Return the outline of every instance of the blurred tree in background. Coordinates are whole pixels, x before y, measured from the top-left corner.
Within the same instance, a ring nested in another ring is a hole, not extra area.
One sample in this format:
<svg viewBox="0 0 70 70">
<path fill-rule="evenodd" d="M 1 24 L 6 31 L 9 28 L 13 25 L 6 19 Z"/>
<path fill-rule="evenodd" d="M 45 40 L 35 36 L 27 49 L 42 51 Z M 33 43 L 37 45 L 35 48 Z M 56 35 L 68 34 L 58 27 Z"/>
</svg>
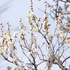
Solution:
<svg viewBox="0 0 70 70">
<path fill-rule="evenodd" d="M 8 5 L 14 0 L 10 0 L 8 1 L 4 4 L 0 6 L 0 14 L 1 14 L 10 8 L 9 7 Z"/>
</svg>

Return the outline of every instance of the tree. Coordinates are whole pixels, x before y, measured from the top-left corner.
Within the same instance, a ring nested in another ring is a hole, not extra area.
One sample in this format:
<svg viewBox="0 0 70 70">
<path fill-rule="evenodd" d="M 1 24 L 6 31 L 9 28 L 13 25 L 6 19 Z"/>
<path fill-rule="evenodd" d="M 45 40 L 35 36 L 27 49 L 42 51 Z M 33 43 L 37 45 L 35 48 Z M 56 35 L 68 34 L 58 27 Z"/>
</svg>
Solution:
<svg viewBox="0 0 70 70">
<path fill-rule="evenodd" d="M 0 53 L 3 57 L 6 60 L 11 63 L 15 64 L 17 66 L 13 68 L 12 67 L 8 67 L 8 70 L 39 70 L 39 66 L 43 64 L 47 67 L 44 68 L 48 70 L 52 70 L 51 68 L 53 64 L 58 65 L 61 70 L 70 70 L 69 66 L 70 65 L 66 64 L 70 58 L 70 56 L 65 53 L 69 50 L 70 46 L 70 9 L 69 11 L 70 4 L 69 6 L 70 2 L 69 0 L 64 1 L 66 0 L 53 0 L 54 4 L 55 5 L 52 5 L 46 1 L 44 3 L 45 9 L 44 11 L 39 8 L 38 9 L 44 13 L 44 17 L 43 18 L 37 17 L 34 13 L 33 2 L 34 1 L 30 0 L 31 6 L 30 4 L 31 12 L 30 10 L 27 14 L 27 22 L 29 23 L 30 27 L 30 31 L 26 32 L 27 31 L 27 27 L 26 26 L 23 22 L 21 18 L 20 19 L 19 24 L 20 22 L 20 26 L 19 31 L 13 33 L 13 37 L 11 34 L 11 31 L 10 26 L 11 26 L 8 22 L 7 24 L 8 28 L 6 32 L 3 31 L 4 27 L 2 23 L 0 23 L 1 30 L 0 28 L 2 35 L 0 37 Z M 39 40 L 39 36 L 35 36 L 37 35 L 41 35 L 40 37 L 42 41 L 40 41 Z M 63 7 L 59 4 L 62 3 L 63 3 L 64 6 Z M 22 56 L 21 58 L 19 55 L 20 53 Z M 49 21 L 52 20 L 53 20 L 53 23 Z M 49 9 L 49 12 L 47 12 L 47 9 Z M 54 28 L 51 27 L 54 25 Z M 27 40 L 27 36 L 29 37 Z M 50 31 L 53 30 L 54 32 Z M 67 56 L 64 55 L 66 54 Z M 39 43 L 37 42 L 39 41 Z"/>
</svg>

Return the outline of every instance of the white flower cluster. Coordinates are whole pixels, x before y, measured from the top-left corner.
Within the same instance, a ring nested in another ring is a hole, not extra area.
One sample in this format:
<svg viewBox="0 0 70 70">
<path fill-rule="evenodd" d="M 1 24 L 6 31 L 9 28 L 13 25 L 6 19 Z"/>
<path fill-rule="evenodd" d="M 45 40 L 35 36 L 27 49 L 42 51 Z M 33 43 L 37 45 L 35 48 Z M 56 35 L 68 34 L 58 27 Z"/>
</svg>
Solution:
<svg viewBox="0 0 70 70">
<path fill-rule="evenodd" d="M 48 14 L 45 13 L 44 15 L 43 26 L 46 26 L 48 22 Z"/>
</svg>

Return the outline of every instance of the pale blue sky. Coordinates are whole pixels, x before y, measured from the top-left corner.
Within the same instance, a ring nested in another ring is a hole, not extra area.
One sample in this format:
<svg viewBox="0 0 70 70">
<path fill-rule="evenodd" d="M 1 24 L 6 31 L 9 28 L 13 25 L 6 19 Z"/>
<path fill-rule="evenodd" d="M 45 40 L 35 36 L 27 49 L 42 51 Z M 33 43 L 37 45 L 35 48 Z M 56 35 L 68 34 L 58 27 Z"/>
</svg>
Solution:
<svg viewBox="0 0 70 70">
<path fill-rule="evenodd" d="M 9 22 L 12 26 L 11 30 L 12 29 L 13 30 L 17 30 L 17 29 L 19 26 L 19 21 L 21 17 L 23 21 L 27 26 L 26 17 L 27 12 L 31 9 L 30 8 L 29 6 L 30 6 L 29 0 L 0 0 L 0 8 L 6 3 L 9 1 L 12 1 L 8 3 L 8 4 L 3 7 L 4 8 L 8 8 L 6 11 L 0 14 L 0 23 L 4 23 L 2 24 L 7 25 L 5 23 Z M 43 11 L 44 9 L 44 5 L 43 1 L 45 0 L 43 0 L 40 2 L 39 2 L 36 0 L 34 2 L 34 6 L 35 14 L 38 16 L 42 17 L 43 13 L 39 10 L 36 8 L 38 7 L 42 9 Z M 5 59 L 1 59 L 3 57 L 0 56 L 0 68 L 2 70 L 6 70 L 6 66 L 12 65 L 10 64 L 5 61 L 3 60 Z M 53 64 L 52 70 L 60 70 L 58 66 L 54 66 Z M 48 0 L 50 1 L 52 0 Z M 41 67 L 43 67 L 42 65 Z M 51 1 L 51 3 L 52 3 L 52 2 Z M 5 28 L 6 30 L 6 27 Z M 42 70 L 43 70 L 43 69 L 42 68 Z"/>
</svg>

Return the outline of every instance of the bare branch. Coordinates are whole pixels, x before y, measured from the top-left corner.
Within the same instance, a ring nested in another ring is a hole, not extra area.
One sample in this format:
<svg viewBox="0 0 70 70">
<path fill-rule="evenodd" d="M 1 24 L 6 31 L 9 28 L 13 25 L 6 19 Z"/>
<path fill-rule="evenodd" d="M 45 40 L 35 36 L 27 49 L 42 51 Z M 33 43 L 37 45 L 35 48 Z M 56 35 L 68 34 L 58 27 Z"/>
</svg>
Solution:
<svg viewBox="0 0 70 70">
<path fill-rule="evenodd" d="M 63 60 L 62 64 L 68 59 L 70 58 L 70 56 L 69 56 Z"/>
</svg>

